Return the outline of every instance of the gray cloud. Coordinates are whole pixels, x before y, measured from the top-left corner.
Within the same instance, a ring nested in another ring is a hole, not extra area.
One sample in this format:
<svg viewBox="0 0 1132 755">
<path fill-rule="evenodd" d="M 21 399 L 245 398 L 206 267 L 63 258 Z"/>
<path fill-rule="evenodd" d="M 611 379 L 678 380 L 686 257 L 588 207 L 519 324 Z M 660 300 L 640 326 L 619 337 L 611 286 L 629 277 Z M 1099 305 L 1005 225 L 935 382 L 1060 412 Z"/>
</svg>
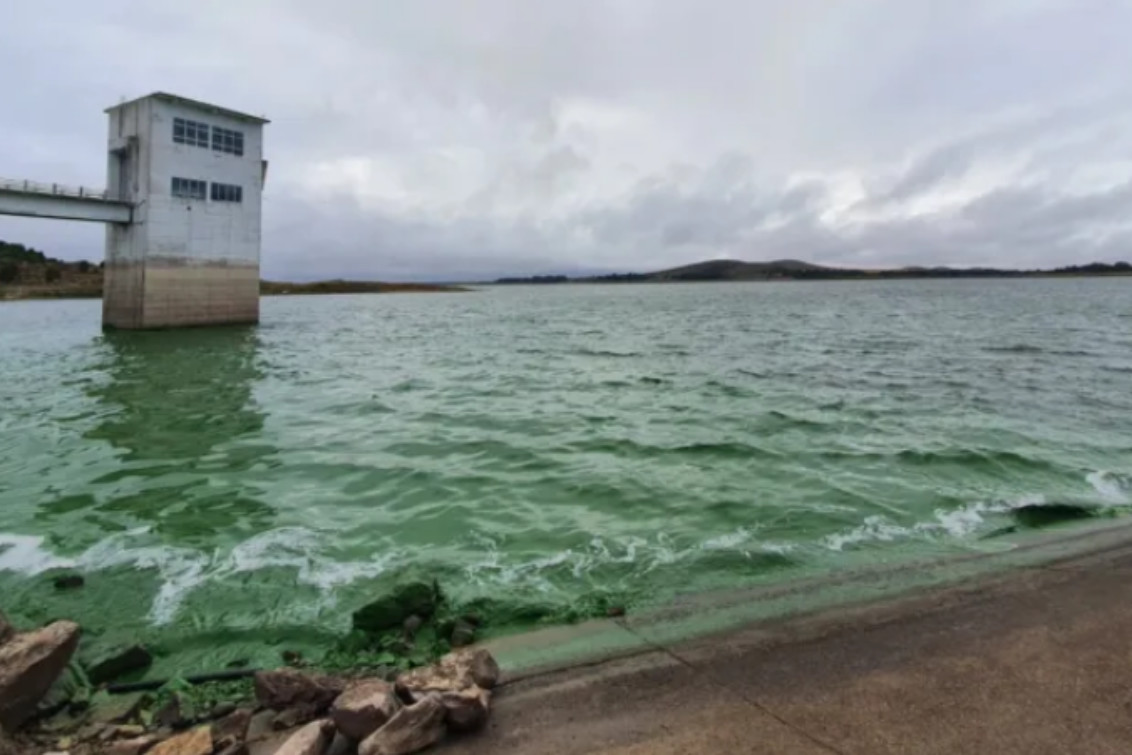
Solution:
<svg viewBox="0 0 1132 755">
<path fill-rule="evenodd" d="M 9 0 L 0 23 L 0 70 L 10 71 L 0 118 L 0 175 L 97 186 L 105 174 L 103 107 L 121 99 L 160 88 L 268 115 L 271 171 L 265 208 L 264 273 L 275 278 L 331 276 L 452 279 L 526 273 L 646 269 L 720 256 L 760 259 L 788 257 L 845 265 L 971 264 L 1032 266 L 1130 258 L 1128 208 L 1132 195 L 1132 50 L 1121 37 L 1132 24 L 1132 5 L 1108 0 L 955 0 L 776 1 L 592 0 L 564 3 L 483 0 L 218 2 L 157 6 L 137 0 Z M 103 232 L 95 226 L 0 218 L 0 238 L 22 240 L 67 258 L 100 258 Z"/>
</svg>

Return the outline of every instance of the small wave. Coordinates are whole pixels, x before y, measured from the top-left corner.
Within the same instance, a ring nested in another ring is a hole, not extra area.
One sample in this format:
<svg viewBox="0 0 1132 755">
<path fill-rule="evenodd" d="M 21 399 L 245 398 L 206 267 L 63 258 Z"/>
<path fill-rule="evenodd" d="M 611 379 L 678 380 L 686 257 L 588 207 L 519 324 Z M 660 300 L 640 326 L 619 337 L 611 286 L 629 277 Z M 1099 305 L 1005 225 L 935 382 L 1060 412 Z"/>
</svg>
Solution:
<svg viewBox="0 0 1132 755">
<path fill-rule="evenodd" d="M 1087 475 L 1086 479 L 1099 496 L 1100 500 L 1077 502 L 1060 501 L 1052 502 L 1040 495 L 1026 496 L 1013 501 L 982 502 L 972 503 L 950 510 L 936 509 L 934 519 L 905 526 L 893 522 L 882 516 L 870 516 L 860 525 L 845 532 L 826 536 L 821 543 L 830 550 L 841 551 L 847 546 L 870 542 L 890 542 L 898 539 L 929 536 L 968 537 L 983 528 L 989 516 L 1011 514 L 1022 527 L 1038 528 L 1061 522 L 1110 515 L 1114 511 L 1132 505 L 1132 478 L 1105 471 L 1096 471 Z"/>
<path fill-rule="evenodd" d="M 1004 346 L 994 346 L 984 347 L 983 351 L 991 353 L 1026 354 L 1038 354 L 1046 351 L 1041 347 L 1028 344 L 1016 344 Z"/>
<path fill-rule="evenodd" d="M 641 352 L 622 352 L 610 350 L 596 349 L 587 349 L 583 348 L 569 351 L 567 353 L 580 356 L 587 356 L 605 358 L 634 358 L 644 356 Z"/>
<path fill-rule="evenodd" d="M 1106 471 L 1095 471 L 1087 475 L 1087 481 L 1100 496 L 1105 503 L 1117 505 L 1127 505 L 1132 504 L 1132 477 Z"/>
<path fill-rule="evenodd" d="M 484 558 L 466 568 L 466 577 L 481 589 L 520 588 L 547 595 L 557 592 L 556 585 L 574 584 L 579 580 L 595 579 L 599 573 L 606 572 L 600 581 L 609 581 L 611 571 L 620 576 L 613 579 L 631 585 L 640 577 L 661 568 L 684 563 L 722 567 L 723 563 L 742 563 L 745 569 L 775 569 L 795 564 L 792 554 L 796 548 L 793 543 L 760 541 L 753 529 L 741 527 L 734 531 L 717 535 L 680 547 L 662 533 L 650 538 L 632 536 L 610 537 L 595 536 L 583 547 L 572 548 L 522 561 L 509 560 L 491 538 L 482 536 L 478 539 L 484 546 Z"/>
<path fill-rule="evenodd" d="M 776 457 L 777 454 L 749 444 L 734 442 L 711 442 L 691 443 L 674 446 L 660 446 L 642 443 L 631 439 L 595 439 L 573 443 L 567 447 L 572 451 L 603 453 L 618 456 L 637 458 L 653 458 L 667 455 L 686 456 L 715 456 L 721 458 L 736 458 L 743 459 Z"/>
<path fill-rule="evenodd" d="M 715 380 L 709 380 L 703 385 L 707 388 L 712 389 L 726 396 L 734 398 L 745 398 L 755 396 L 756 394 L 744 388 Z"/>
<path fill-rule="evenodd" d="M 1057 465 L 1045 460 L 1023 455 L 1012 451 L 999 451 L 964 448 L 937 450 L 909 449 L 889 451 L 873 451 L 829 450 L 817 452 L 816 457 L 829 461 L 877 461 L 894 460 L 904 464 L 919 466 L 952 465 L 965 466 L 974 469 L 981 467 L 992 467 L 1017 469 L 1021 471 L 1048 471 L 1058 469 Z"/>
<path fill-rule="evenodd" d="M 830 550 L 841 551 L 847 546 L 876 542 L 890 542 L 906 538 L 941 536 L 956 538 L 964 538 L 974 533 L 984 525 L 987 515 L 1006 513 L 1014 508 L 1041 503 L 1043 498 L 1022 498 L 1015 502 L 982 502 L 969 504 L 952 510 L 936 509 L 933 520 L 906 525 L 897 524 L 880 515 L 868 516 L 862 524 L 847 531 L 826 536 L 822 541 L 822 545 Z"/>
<path fill-rule="evenodd" d="M 778 410 L 770 410 L 765 416 L 769 423 L 777 429 L 794 428 L 820 428 L 825 427 L 828 423 L 817 420 L 810 419 Z"/>
</svg>

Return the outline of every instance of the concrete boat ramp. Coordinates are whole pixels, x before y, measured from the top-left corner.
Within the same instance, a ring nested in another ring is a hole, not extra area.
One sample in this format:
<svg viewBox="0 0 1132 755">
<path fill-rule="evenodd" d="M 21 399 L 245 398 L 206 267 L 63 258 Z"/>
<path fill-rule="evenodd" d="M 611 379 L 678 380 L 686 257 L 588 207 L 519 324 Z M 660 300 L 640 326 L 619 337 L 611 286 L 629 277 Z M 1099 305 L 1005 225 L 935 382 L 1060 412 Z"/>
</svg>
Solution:
<svg viewBox="0 0 1132 755">
<path fill-rule="evenodd" d="M 875 754 L 880 753 L 1089 753 L 1132 753 L 1132 524 L 1109 522 L 1020 540 L 1012 549 L 928 563 L 892 565 L 783 586 L 690 598 L 650 614 L 504 638 L 489 643 L 507 673 L 486 732 L 441 748 L 446 753 L 610 753 L 642 755 L 657 753 Z"/>
</svg>

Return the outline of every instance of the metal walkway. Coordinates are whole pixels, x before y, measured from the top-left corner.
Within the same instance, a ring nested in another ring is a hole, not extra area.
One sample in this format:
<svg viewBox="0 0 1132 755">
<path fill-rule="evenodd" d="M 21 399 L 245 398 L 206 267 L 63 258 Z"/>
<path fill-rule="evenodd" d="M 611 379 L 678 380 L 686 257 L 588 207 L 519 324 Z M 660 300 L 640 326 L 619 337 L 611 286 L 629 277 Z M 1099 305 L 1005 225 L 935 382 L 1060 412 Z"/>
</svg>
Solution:
<svg viewBox="0 0 1132 755">
<path fill-rule="evenodd" d="M 108 223 L 130 223 L 132 219 L 132 207 L 129 203 L 113 199 L 105 189 L 67 186 L 55 183 L 49 184 L 0 178 L 0 215 L 64 219 Z"/>
</svg>

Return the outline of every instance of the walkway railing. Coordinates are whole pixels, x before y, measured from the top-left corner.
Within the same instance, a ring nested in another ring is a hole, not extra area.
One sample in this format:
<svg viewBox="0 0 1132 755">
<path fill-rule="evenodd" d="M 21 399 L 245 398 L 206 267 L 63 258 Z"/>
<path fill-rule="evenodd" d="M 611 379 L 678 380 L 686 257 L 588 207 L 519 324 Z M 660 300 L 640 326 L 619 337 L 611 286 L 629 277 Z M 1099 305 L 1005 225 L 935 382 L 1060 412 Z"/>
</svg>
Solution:
<svg viewBox="0 0 1132 755">
<path fill-rule="evenodd" d="M 19 180 L 0 178 L 0 190 L 59 196 L 102 201 L 119 201 L 112 198 L 107 190 L 84 187 L 68 186 L 56 183 L 48 184 L 25 180 Z"/>
</svg>

